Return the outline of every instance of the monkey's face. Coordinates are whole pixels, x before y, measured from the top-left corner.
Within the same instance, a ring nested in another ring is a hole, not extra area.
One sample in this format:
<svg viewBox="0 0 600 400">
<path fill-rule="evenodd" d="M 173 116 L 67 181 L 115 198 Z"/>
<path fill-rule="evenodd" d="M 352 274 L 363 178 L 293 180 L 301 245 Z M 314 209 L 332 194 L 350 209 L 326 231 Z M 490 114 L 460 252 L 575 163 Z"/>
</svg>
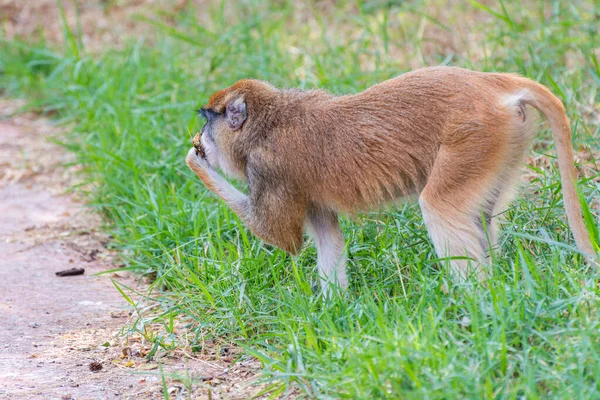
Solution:
<svg viewBox="0 0 600 400">
<path fill-rule="evenodd" d="M 210 166 L 214 168 L 218 168 L 228 175 L 240 179 L 245 179 L 246 175 L 244 170 L 234 158 L 232 152 L 234 141 L 239 132 L 246 118 L 246 105 L 242 97 L 230 101 L 222 108 L 214 108 L 204 107 L 200 109 L 200 114 L 207 120 L 201 131 L 201 142 L 205 152 L 205 157 Z"/>
<path fill-rule="evenodd" d="M 205 153 L 205 157 L 211 167 L 223 169 L 220 161 L 224 156 L 220 154 L 216 144 L 217 129 L 215 129 L 219 119 L 221 118 L 221 115 L 210 109 L 202 108 L 200 112 L 206 120 L 206 122 L 202 128 L 201 133 L 201 143 Z"/>
</svg>

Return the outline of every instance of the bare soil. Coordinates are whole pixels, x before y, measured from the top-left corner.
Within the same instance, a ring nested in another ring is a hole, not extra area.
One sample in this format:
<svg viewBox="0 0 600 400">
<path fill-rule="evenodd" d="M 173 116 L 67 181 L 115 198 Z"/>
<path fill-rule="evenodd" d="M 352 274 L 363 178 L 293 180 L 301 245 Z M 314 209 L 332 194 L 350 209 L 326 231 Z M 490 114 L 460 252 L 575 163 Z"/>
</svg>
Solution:
<svg viewBox="0 0 600 400">
<path fill-rule="evenodd" d="M 248 398 L 261 387 L 251 385 L 261 364 L 252 359 L 235 363 L 232 357 L 219 357 L 207 351 L 200 359 L 180 351 L 148 357 L 151 344 L 138 335 L 123 335 L 121 331 L 131 320 L 131 307 L 115 288 L 111 279 L 143 291 L 146 287 L 124 272 L 93 276 L 98 272 L 116 268 L 113 263 L 114 254 L 105 247 L 109 240 L 99 229 L 100 219 L 89 211 L 81 201 L 64 192 L 75 180 L 73 168 L 66 169 L 61 166 L 69 161 L 69 155 L 47 140 L 59 133 L 49 122 L 32 115 L 14 116 L 18 103 L 0 100 L 0 327 L 0 398 L 21 399 L 111 399 L 116 398 L 155 399 L 164 398 L 159 364 L 166 373 L 165 383 L 172 398 L 207 398 L 209 394 L 213 398 Z M 71 268 L 84 268 L 86 273 L 76 276 L 58 277 L 54 273 Z"/>
</svg>

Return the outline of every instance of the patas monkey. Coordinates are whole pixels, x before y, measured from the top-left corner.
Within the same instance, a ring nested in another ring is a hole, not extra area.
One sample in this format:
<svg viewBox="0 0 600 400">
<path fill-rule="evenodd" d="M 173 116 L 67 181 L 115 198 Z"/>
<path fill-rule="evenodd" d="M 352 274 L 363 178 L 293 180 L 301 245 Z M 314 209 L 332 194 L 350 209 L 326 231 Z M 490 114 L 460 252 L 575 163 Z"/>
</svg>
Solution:
<svg viewBox="0 0 600 400">
<path fill-rule="evenodd" d="M 575 184 L 576 179 L 569 123 L 562 104 L 547 88 L 533 81 L 513 74 L 483 73 L 452 67 L 431 67 L 410 72 L 371 87 L 358 94 L 338 96 L 319 90 L 278 89 L 260 80 L 243 80 L 214 94 L 200 112 L 208 120 L 201 131 L 201 142 L 189 151 L 186 162 L 208 188 L 225 201 L 253 233 L 265 241 L 293 254 L 302 249 L 304 228 L 314 238 L 318 255 L 318 269 L 324 284 L 333 281 L 343 288 L 347 287 L 344 241 L 338 221 L 338 214 L 376 209 L 406 196 L 417 196 L 429 234 L 439 257 L 457 257 L 450 260 L 453 272 L 462 277 L 469 274 L 471 264 L 479 272 L 488 252 L 488 246 L 496 241 L 496 215 L 503 211 L 510 199 L 536 130 L 536 114 L 527 105 L 539 110 L 549 121 L 555 141 L 567 217 L 579 250 L 589 256 L 595 253 L 584 224 Z M 214 168 L 248 183 L 248 196 L 239 191 L 219 175 Z"/>
</svg>

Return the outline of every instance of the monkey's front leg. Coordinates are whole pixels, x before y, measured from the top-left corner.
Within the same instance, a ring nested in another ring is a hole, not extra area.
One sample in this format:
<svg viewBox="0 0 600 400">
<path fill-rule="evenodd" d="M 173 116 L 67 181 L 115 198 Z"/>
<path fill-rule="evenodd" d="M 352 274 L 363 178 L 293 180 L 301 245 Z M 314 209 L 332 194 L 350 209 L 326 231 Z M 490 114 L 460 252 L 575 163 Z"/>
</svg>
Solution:
<svg viewBox="0 0 600 400">
<path fill-rule="evenodd" d="M 276 183 L 266 186 L 260 182 L 254 182 L 251 174 L 249 178 L 249 187 L 254 186 L 249 197 L 239 191 L 210 166 L 206 160 L 200 154 L 196 154 L 196 148 L 191 148 L 186 157 L 186 163 L 190 167 L 209 189 L 221 198 L 238 216 L 254 234 L 266 242 L 293 254 L 299 252 L 302 246 L 303 238 L 303 225 L 305 214 L 305 208 L 294 198 L 280 188 Z"/>
<path fill-rule="evenodd" d="M 346 289 L 348 285 L 348 280 L 346 270 L 346 259 L 344 239 L 339 223 L 337 214 L 331 211 L 315 208 L 308 209 L 307 222 L 308 233 L 313 237 L 317 251 L 317 264 L 323 292 L 326 294 L 330 293 L 331 288 L 331 284 L 338 284 L 342 289 Z"/>
<path fill-rule="evenodd" d="M 207 161 L 202 155 L 198 154 L 196 148 L 191 148 L 186 157 L 186 163 L 196 174 L 201 179 L 208 189 L 217 195 L 245 222 L 247 217 L 249 206 L 249 201 L 247 196 L 232 185 L 210 166 Z"/>
</svg>

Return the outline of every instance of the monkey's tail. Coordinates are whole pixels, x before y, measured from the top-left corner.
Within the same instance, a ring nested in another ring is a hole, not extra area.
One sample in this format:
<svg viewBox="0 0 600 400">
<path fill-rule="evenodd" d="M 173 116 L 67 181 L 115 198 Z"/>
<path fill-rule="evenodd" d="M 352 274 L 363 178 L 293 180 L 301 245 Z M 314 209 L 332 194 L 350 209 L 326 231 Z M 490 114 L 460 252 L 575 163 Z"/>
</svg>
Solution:
<svg viewBox="0 0 600 400">
<path fill-rule="evenodd" d="M 576 176 L 570 126 L 563 104 L 551 91 L 544 86 L 534 81 L 519 76 L 518 81 L 520 87 L 525 87 L 527 90 L 521 99 L 523 103 L 531 105 L 543 114 L 549 122 L 552 132 L 558 156 L 558 163 L 561 179 L 564 203 L 568 221 L 579 250 L 591 259 L 596 254 L 591 239 L 584 223 L 576 186 Z"/>
</svg>

